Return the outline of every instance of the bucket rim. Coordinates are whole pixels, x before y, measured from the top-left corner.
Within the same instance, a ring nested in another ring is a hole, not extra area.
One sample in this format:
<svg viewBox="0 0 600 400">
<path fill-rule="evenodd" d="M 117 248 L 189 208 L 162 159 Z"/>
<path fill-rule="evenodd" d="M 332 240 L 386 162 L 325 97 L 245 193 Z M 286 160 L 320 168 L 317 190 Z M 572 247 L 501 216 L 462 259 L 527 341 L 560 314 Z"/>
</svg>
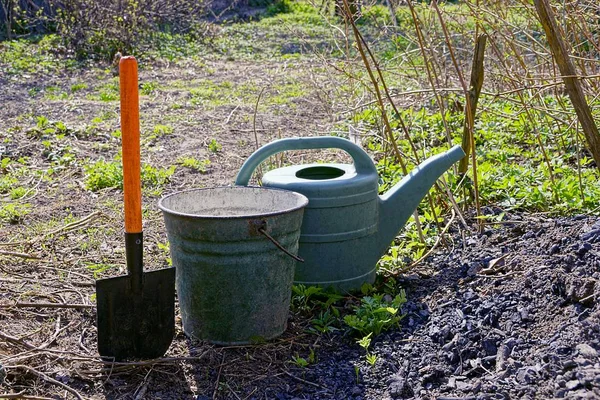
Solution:
<svg viewBox="0 0 600 400">
<path fill-rule="evenodd" d="M 285 214 L 305 208 L 309 202 L 308 198 L 302 194 L 294 191 L 276 188 L 267 188 L 260 186 L 215 186 L 217 187 L 203 188 L 198 188 L 183 190 L 171 193 L 164 196 L 158 201 L 158 208 L 164 213 L 177 216 L 192 218 L 217 219 L 227 219 L 231 220 L 238 219 L 243 219 L 274 216 Z M 299 199 L 299 203 L 297 206 L 273 212 L 253 213 L 242 215 L 221 215 L 199 214 L 193 214 L 175 211 L 164 206 L 163 202 L 172 196 L 179 195 L 183 193 L 216 190 L 237 190 L 241 191 L 248 190 L 257 190 L 285 193 L 293 196 Z"/>
</svg>

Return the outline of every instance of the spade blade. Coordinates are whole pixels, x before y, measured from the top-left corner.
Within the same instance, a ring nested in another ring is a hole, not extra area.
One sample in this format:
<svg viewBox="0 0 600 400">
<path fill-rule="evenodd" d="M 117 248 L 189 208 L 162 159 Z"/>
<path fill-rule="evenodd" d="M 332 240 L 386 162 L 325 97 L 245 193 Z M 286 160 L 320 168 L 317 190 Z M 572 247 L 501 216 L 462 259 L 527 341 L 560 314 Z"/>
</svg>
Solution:
<svg viewBox="0 0 600 400">
<path fill-rule="evenodd" d="M 126 276 L 104 279 L 96 281 L 98 341 L 98 350 L 100 355 L 105 358 L 111 358 L 117 361 L 132 359 L 149 359 L 163 356 L 168 349 L 174 336 L 175 268 L 167 268 L 143 273 L 141 289 L 136 294 L 132 287 L 132 280 L 130 276 Z"/>
</svg>

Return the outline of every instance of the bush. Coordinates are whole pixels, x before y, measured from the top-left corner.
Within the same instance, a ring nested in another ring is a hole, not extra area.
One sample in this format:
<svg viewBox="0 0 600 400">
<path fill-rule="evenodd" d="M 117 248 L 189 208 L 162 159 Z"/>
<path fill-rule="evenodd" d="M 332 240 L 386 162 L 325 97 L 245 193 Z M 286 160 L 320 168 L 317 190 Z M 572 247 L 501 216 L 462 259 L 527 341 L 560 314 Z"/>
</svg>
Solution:
<svg viewBox="0 0 600 400">
<path fill-rule="evenodd" d="M 208 15 L 213 2 L 218 9 L 224 8 L 218 1 L 212 0 L 36 0 L 29 1 L 8 0 L 0 0 L 0 24 L 4 24 L 3 33 L 10 39 L 13 34 L 21 34 L 58 33 L 64 38 L 66 46 L 74 51 L 79 58 L 97 55 L 111 57 L 118 51 L 129 54 L 138 53 L 151 44 L 157 33 L 190 34 L 196 39 L 204 34 L 208 25 L 204 18 Z M 226 7 L 234 7 L 239 1 L 227 2 Z"/>
</svg>

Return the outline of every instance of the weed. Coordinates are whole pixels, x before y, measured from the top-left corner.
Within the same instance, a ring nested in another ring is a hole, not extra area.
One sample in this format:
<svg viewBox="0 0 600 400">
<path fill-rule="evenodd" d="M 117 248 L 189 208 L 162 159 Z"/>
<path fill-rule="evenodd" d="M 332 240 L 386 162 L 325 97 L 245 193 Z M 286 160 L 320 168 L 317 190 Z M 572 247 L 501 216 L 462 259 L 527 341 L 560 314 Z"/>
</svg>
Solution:
<svg viewBox="0 0 600 400">
<path fill-rule="evenodd" d="M 208 148 L 210 152 L 215 153 L 220 152 L 222 149 L 222 145 L 214 138 L 212 138 L 208 145 Z"/>
<path fill-rule="evenodd" d="M 321 310 L 318 317 L 312 319 L 311 322 L 312 327 L 308 330 L 315 333 L 327 333 L 334 332 L 340 329 L 336 326 L 339 325 L 339 311 L 336 309 L 332 309 L 336 311 L 328 310 Z"/>
<path fill-rule="evenodd" d="M 205 173 L 207 169 L 208 165 L 210 165 L 210 159 L 200 160 L 193 157 L 185 156 L 181 156 L 177 161 L 177 163 L 184 167 L 194 170 L 201 173 Z"/>
<path fill-rule="evenodd" d="M 6 193 L 12 190 L 16 184 L 18 184 L 19 180 L 12 174 L 2 174 L 4 175 L 0 175 L 0 193 Z"/>
<path fill-rule="evenodd" d="M 340 315 L 333 305 L 344 297 L 332 291 L 327 291 L 321 287 L 311 286 L 306 286 L 301 284 L 292 286 L 292 294 L 291 305 L 293 310 L 302 313 L 309 313 L 317 309 L 327 310 L 327 309 L 331 308 L 331 312 L 338 316 Z"/>
<path fill-rule="evenodd" d="M 106 272 L 112 269 L 118 268 L 118 265 L 113 264 L 99 263 L 90 263 L 92 264 L 87 264 L 86 267 L 88 270 L 92 271 L 94 279 L 98 279 L 99 278 Z"/>
<path fill-rule="evenodd" d="M 54 86 L 49 86 L 44 89 L 45 94 L 44 95 L 45 99 L 50 100 L 65 100 L 69 98 L 69 97 L 68 93 L 61 91 L 60 87 Z"/>
<path fill-rule="evenodd" d="M 108 162 L 104 160 L 99 160 L 92 164 L 84 166 L 85 178 L 85 185 L 88 190 L 97 191 L 106 188 L 121 188 L 123 183 L 122 167 L 120 162 Z"/>
<path fill-rule="evenodd" d="M 8 203 L 0 206 L 0 220 L 7 222 L 11 224 L 17 224 L 21 223 L 26 215 L 30 213 L 31 209 L 31 205 L 27 203 L 26 204 L 12 203 Z"/>
<path fill-rule="evenodd" d="M 166 125 L 158 124 L 160 125 L 155 125 L 153 129 L 153 132 L 156 137 L 161 137 L 167 135 L 169 135 L 173 133 L 173 127 Z"/>
<path fill-rule="evenodd" d="M 17 200 L 23 198 L 29 191 L 30 190 L 23 187 L 17 187 L 15 188 L 10 190 L 9 197 L 13 200 Z"/>
<path fill-rule="evenodd" d="M 372 354 L 367 354 L 366 357 L 367 362 L 372 366 L 370 367 L 374 367 L 375 364 L 377 360 L 378 359 L 376 355 Z"/>
<path fill-rule="evenodd" d="M 141 85 L 141 94 L 147 96 L 154 94 L 158 89 L 159 87 L 158 83 L 154 82 L 143 82 Z"/>
<path fill-rule="evenodd" d="M 96 191 L 106 188 L 122 188 L 123 182 L 123 177 L 122 166 L 120 160 L 109 162 L 103 160 L 99 160 L 92 164 L 84 166 L 84 170 L 86 175 L 85 183 L 87 190 Z M 152 189 L 157 189 L 169 182 L 170 178 L 175 172 L 176 166 L 172 166 L 168 168 L 157 168 L 144 163 L 141 167 L 141 181 L 143 186 Z"/>
<path fill-rule="evenodd" d="M 315 363 L 316 361 L 316 356 L 314 351 L 315 350 L 311 348 L 309 353 L 308 358 L 306 358 L 300 357 L 298 353 L 296 353 L 292 357 L 292 363 L 301 368 L 305 368 L 310 365 Z"/>
<path fill-rule="evenodd" d="M 343 320 L 350 328 L 358 333 L 365 335 L 372 333 L 376 335 L 394 326 L 398 326 L 399 321 L 403 318 L 403 315 L 399 315 L 398 312 L 402 304 L 406 302 L 405 292 L 402 289 L 399 295 L 389 301 L 384 299 L 385 294 L 376 294 L 372 296 L 366 296 L 362 298 L 359 306 L 355 307 L 354 314 L 346 315 Z"/>
<path fill-rule="evenodd" d="M 79 83 L 71 85 L 70 89 L 71 93 L 75 93 L 86 89 L 88 88 L 88 85 L 85 83 Z"/>
<path fill-rule="evenodd" d="M 155 188 L 160 187 L 168 183 L 171 177 L 174 173 L 176 169 L 175 164 L 167 168 L 157 168 L 147 164 L 143 164 L 141 168 L 141 176 L 142 184 L 151 188 Z"/>
<path fill-rule="evenodd" d="M 371 353 L 370 354 L 369 348 L 371 344 L 371 338 L 374 332 L 370 332 L 369 334 L 365 336 L 358 340 L 357 341 L 358 344 L 365 350 L 366 354 L 366 361 L 373 367 L 375 364 L 377 360 L 377 356 Z"/>
<path fill-rule="evenodd" d="M 170 249 L 169 242 L 165 243 L 165 244 L 158 242 L 157 245 L 158 249 L 161 250 L 165 257 L 168 266 L 172 266 L 172 259 L 170 256 Z"/>
</svg>

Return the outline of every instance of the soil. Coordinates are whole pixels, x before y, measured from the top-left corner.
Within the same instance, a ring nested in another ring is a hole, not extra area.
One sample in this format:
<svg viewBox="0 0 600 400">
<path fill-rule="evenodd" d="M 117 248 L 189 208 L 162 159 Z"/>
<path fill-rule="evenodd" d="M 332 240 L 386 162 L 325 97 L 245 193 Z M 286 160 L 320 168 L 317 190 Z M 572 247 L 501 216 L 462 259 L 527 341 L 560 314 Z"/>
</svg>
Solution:
<svg viewBox="0 0 600 400">
<path fill-rule="evenodd" d="M 164 359 L 113 364 L 100 359 L 96 350 L 94 279 L 125 274 L 121 191 L 112 187 L 95 192 L 85 189 L 85 159 L 113 159 L 121 144 L 111 133 L 118 128 L 118 103 L 89 99 L 102 83 L 111 82 L 110 69 L 29 76 L 0 74 L 0 111 L 3 158 L 30 157 L 19 184 L 33 189 L 19 202 L 31 204 L 30 213 L 10 223 L 3 220 L 0 232 L 0 379 L 0 397 L 25 398 L 152 399 L 439 399 L 600 398 L 600 284 L 600 219 L 589 215 L 552 218 L 543 214 L 505 213 L 502 224 L 486 225 L 480 234 L 473 217 L 466 214 L 467 227 L 454 220 L 443 244 L 409 272 L 396 276 L 396 285 L 406 290 L 408 301 L 403 307 L 401 325 L 374 338 L 369 352 L 378 357 L 372 367 L 366 360 L 365 351 L 344 330 L 318 335 L 309 332 L 310 316 L 291 313 L 287 332 L 271 342 L 249 346 L 220 347 L 188 339 L 182 332 L 179 311 L 176 317 L 176 335 Z M 264 144 L 278 137 L 317 135 L 333 132 L 339 112 L 349 105 L 322 100 L 334 97 L 335 79 L 305 61 L 281 65 L 221 60 L 203 64 L 155 65 L 141 69 L 140 81 L 157 81 L 166 88 L 175 78 L 193 85 L 195 79 L 254 83 L 264 89 L 263 100 L 275 94 L 274 82 L 287 80 L 291 71 L 304 79 L 309 92 L 286 105 L 272 105 L 255 113 L 253 104 L 231 104 L 208 109 L 191 104 L 186 89 L 161 89 L 141 99 L 143 162 L 166 168 L 182 155 L 211 159 L 206 174 L 180 167 L 164 189 L 164 194 L 183 189 L 231 184 L 242 162 L 253 152 L 255 139 Z M 148 270 L 167 266 L 164 225 L 156 204 L 161 193 L 144 191 L 145 266 Z M 37 116 L 64 122 L 70 131 L 63 141 L 35 131 Z M 74 153 L 77 161 L 67 165 L 53 164 L 42 141 L 46 140 Z M 45 90 L 53 84 L 66 92 L 76 82 L 87 82 L 88 88 L 65 99 L 49 99 Z M 312 154 L 290 153 L 287 160 L 295 164 L 309 158 L 336 159 L 336 153 Z M 171 124 L 174 133 L 156 138 L 148 134 L 156 123 Z M 292 361 L 294 356 L 310 359 L 311 350 L 316 358 L 304 369 Z M 213 137 L 223 146 L 219 152 L 210 152 L 206 146 Z M 89 132 L 94 116 L 107 116 Z M 498 215 L 502 210 L 491 207 L 484 210 L 487 215 Z M 348 306 L 357 302 L 350 295 L 344 300 Z M 12 201 L 5 193 L 1 205 Z"/>
</svg>

